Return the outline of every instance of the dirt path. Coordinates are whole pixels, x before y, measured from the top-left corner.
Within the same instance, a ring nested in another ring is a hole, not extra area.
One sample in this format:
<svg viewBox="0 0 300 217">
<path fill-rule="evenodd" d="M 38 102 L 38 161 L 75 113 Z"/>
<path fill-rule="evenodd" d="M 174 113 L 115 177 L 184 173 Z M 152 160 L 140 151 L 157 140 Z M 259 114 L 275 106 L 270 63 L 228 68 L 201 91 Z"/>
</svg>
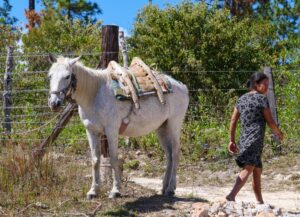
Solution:
<svg viewBox="0 0 300 217">
<path fill-rule="evenodd" d="M 271 192 L 263 191 L 264 201 L 269 204 L 273 205 L 276 207 L 281 208 L 285 211 L 295 211 L 300 212 L 300 196 L 299 192 L 295 191 L 277 191 Z M 219 187 L 211 186 L 199 186 L 191 187 L 183 186 L 179 185 L 176 190 L 176 195 L 181 196 L 189 196 L 198 197 L 212 202 L 222 198 L 230 191 L 230 186 Z M 160 192 L 162 183 L 161 179 L 157 178 L 146 178 L 134 177 L 130 179 L 135 183 L 144 187 Z M 238 201 L 251 202 L 255 202 L 254 195 L 251 189 L 251 184 L 247 182 L 247 184 L 241 191 L 236 199 Z"/>
</svg>

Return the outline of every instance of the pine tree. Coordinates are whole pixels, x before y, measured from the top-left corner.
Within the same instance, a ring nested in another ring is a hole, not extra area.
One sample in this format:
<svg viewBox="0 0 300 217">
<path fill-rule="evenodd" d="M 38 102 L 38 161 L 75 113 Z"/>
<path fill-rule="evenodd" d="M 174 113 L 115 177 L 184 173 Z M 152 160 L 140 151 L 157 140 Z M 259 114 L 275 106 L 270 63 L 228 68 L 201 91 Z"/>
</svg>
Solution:
<svg viewBox="0 0 300 217">
<path fill-rule="evenodd" d="M 0 7 L 0 25 L 12 25 L 16 23 L 17 22 L 17 18 L 10 16 L 10 12 L 12 8 L 12 7 L 9 2 L 9 0 L 3 0 L 3 5 L 4 6 Z"/>
<path fill-rule="evenodd" d="M 85 0 L 43 0 L 43 4 L 47 7 L 51 7 L 56 9 L 61 15 L 66 16 L 67 16 L 70 21 L 73 21 L 73 19 L 79 19 L 83 21 L 91 21 L 95 24 L 96 20 L 95 16 L 102 13 L 102 12 L 97 3 Z"/>
</svg>

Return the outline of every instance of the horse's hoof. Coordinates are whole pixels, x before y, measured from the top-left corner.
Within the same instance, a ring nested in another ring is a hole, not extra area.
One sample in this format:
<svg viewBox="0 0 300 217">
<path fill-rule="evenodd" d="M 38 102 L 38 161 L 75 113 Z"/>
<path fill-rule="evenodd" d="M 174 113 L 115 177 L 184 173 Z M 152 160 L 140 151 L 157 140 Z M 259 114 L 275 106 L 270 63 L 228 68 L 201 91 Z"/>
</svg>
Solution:
<svg viewBox="0 0 300 217">
<path fill-rule="evenodd" d="M 110 192 L 110 193 L 108 197 L 108 198 L 113 199 L 120 197 L 121 197 L 121 194 L 118 192 Z"/>
<path fill-rule="evenodd" d="M 164 196 L 168 197 L 172 197 L 176 194 L 175 193 L 174 191 L 165 191 L 163 194 Z"/>
<path fill-rule="evenodd" d="M 96 196 L 95 194 L 88 194 L 87 196 L 87 200 L 91 200 L 97 197 Z"/>
</svg>

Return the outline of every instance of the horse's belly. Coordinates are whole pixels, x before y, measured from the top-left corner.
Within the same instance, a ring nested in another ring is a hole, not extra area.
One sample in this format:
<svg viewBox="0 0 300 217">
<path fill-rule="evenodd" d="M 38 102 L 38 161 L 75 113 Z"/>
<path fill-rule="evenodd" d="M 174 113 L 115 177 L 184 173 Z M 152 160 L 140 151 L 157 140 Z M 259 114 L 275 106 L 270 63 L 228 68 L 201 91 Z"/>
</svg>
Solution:
<svg viewBox="0 0 300 217">
<path fill-rule="evenodd" d="M 130 118 L 130 121 L 126 129 L 122 134 L 124 136 L 133 137 L 142 136 L 154 131 L 160 127 L 166 120 L 167 119 L 165 115 L 157 115 L 153 116 L 149 115 L 145 115 L 141 118 L 136 118 L 138 117 Z"/>
</svg>

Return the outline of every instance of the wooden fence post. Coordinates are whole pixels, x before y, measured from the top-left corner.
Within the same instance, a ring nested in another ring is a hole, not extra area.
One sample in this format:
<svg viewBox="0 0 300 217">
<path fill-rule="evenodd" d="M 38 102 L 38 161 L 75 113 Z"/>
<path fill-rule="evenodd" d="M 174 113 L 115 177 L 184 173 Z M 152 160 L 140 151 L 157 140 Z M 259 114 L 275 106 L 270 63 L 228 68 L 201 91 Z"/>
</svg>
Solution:
<svg viewBox="0 0 300 217">
<path fill-rule="evenodd" d="M 119 44 L 119 27 L 114 25 L 105 25 L 103 26 L 102 27 L 102 52 L 100 60 L 98 65 L 97 68 L 106 69 L 110 61 L 114 60 L 114 61 L 118 62 Z M 101 178 L 101 182 L 108 183 L 111 179 L 111 168 L 109 156 L 108 143 L 105 135 L 104 135 L 100 137 L 101 151 L 101 163 L 100 168 Z"/>
<path fill-rule="evenodd" d="M 10 119 L 11 121 L 10 115 L 12 103 L 12 73 L 14 65 L 14 61 L 13 56 L 14 48 L 13 46 L 9 46 L 7 49 L 7 55 L 5 72 L 4 77 L 4 84 L 3 101 L 4 121 L 4 125 L 5 133 L 9 135 L 10 135 L 11 131 L 11 124 Z"/>
<path fill-rule="evenodd" d="M 264 70 L 264 74 L 267 75 L 267 76 L 269 80 L 268 94 L 267 95 L 271 112 L 273 120 L 274 120 L 277 126 L 279 126 L 276 101 L 275 92 L 274 81 L 273 77 L 272 68 L 270 67 L 265 67 Z M 275 140 L 276 144 L 276 149 L 279 153 L 281 152 L 281 148 L 279 139 L 273 134 L 273 139 Z"/>
<path fill-rule="evenodd" d="M 118 37 L 119 27 L 114 25 L 105 25 L 103 26 L 102 27 L 102 52 L 99 63 L 97 67 L 97 68 L 106 69 L 110 61 L 114 60 L 114 61 L 118 62 L 119 42 Z"/>
</svg>

